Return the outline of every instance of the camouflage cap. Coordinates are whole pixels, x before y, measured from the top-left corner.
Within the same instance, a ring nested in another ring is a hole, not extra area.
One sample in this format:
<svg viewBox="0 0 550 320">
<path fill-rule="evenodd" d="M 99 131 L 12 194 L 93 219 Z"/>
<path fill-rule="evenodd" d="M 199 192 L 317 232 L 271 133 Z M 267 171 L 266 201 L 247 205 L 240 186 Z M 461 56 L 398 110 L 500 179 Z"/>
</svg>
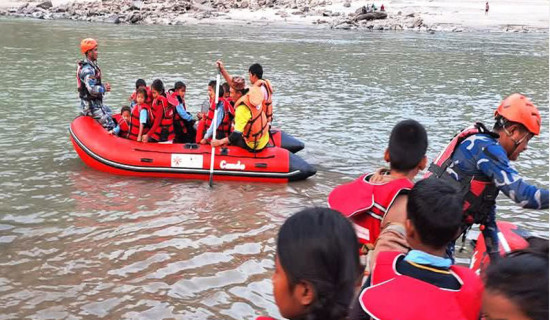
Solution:
<svg viewBox="0 0 550 320">
<path fill-rule="evenodd" d="M 245 87 L 245 80 L 243 77 L 239 76 L 233 76 L 232 79 L 232 86 L 234 89 L 239 91 L 244 89 Z"/>
</svg>

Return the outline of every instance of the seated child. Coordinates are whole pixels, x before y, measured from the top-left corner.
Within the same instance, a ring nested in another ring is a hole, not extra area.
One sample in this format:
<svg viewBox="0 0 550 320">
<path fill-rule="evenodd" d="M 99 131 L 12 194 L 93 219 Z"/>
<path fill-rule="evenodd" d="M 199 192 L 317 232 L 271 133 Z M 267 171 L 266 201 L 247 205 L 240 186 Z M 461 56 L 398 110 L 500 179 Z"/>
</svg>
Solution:
<svg viewBox="0 0 550 320">
<path fill-rule="evenodd" d="M 212 139 L 214 126 L 213 121 L 216 109 L 217 107 L 216 138 L 221 139 L 228 136 L 231 131 L 232 122 L 234 115 L 233 107 L 227 99 L 223 98 L 224 94 L 223 86 L 219 86 L 218 101 L 218 105 L 215 106 L 215 90 L 216 82 L 212 80 L 209 84 L 208 90 L 211 103 L 207 114 L 203 117 L 202 122 L 197 129 L 197 139 L 199 144 L 206 144 Z"/>
<path fill-rule="evenodd" d="M 132 110 L 131 115 L 130 127 L 130 131 L 128 137 L 131 140 L 138 141 L 142 142 L 143 136 L 147 134 L 153 122 L 153 116 L 151 106 L 145 102 L 148 98 L 148 94 L 145 88 L 138 88 L 136 91 L 136 104 Z"/>
<path fill-rule="evenodd" d="M 138 79 L 135 84 L 136 90 L 132 94 L 129 99 L 130 103 L 131 101 L 130 107 L 132 108 L 137 104 L 136 97 L 137 90 L 140 88 L 144 88 L 147 92 L 148 96 L 146 103 L 151 104 L 152 101 L 152 97 L 150 89 L 146 84 L 145 80 L 141 79 Z"/>
<path fill-rule="evenodd" d="M 437 319 L 478 320 L 480 315 L 483 284 L 477 274 L 471 269 L 451 265 L 451 259 L 446 258 L 446 246 L 459 235 L 462 218 L 462 198 L 454 187 L 441 180 L 427 179 L 417 182 L 409 193 L 407 207 L 406 234 L 408 243 L 412 249 L 406 255 L 400 252 L 385 251 L 378 254 L 372 271 L 353 306 L 350 319 L 407 320 Z"/>
<path fill-rule="evenodd" d="M 483 297 L 483 311 L 485 320 L 507 319 L 512 320 L 549 320 L 549 245 L 548 240 L 539 238 L 532 238 L 528 240 L 530 244 L 528 248 L 511 252 L 505 258 L 499 259 L 494 263 L 490 264 L 484 276 L 485 290 Z"/>
<path fill-rule="evenodd" d="M 169 90 L 170 94 L 172 98 L 177 100 L 177 104 L 175 108 L 174 119 L 174 126 L 175 138 L 174 142 L 179 143 L 186 143 L 195 142 L 196 131 L 194 128 L 194 124 L 195 122 L 192 116 L 187 110 L 185 101 L 186 87 L 185 83 L 179 81 L 175 83 L 174 88 Z"/>
<path fill-rule="evenodd" d="M 119 115 L 114 115 L 113 118 L 117 126 L 109 133 L 125 138 L 129 138 L 130 131 L 131 117 L 131 108 L 128 106 L 123 106 Z"/>
<path fill-rule="evenodd" d="M 151 86 L 151 90 L 153 98 L 152 107 L 151 105 L 154 121 L 149 131 L 142 139 L 143 142 L 160 142 L 171 143 L 175 137 L 173 122 L 175 106 L 169 103 L 166 97 L 164 85 L 160 78 L 153 81 Z"/>
<path fill-rule="evenodd" d="M 424 127 L 415 120 L 404 120 L 395 125 L 391 133 L 388 146 L 384 154 L 384 160 L 390 163 L 390 169 L 381 169 L 374 173 L 364 174 L 355 181 L 337 187 L 329 194 L 328 201 L 329 207 L 338 211 L 351 220 L 355 228 L 359 240 L 362 245 L 361 255 L 369 255 L 365 262 L 367 266 L 366 274 L 368 274 L 376 253 L 381 250 L 398 250 L 404 253 L 409 249 L 405 239 L 404 228 L 406 217 L 407 194 L 413 186 L 413 180 L 417 173 L 425 168 L 427 160 L 425 155 L 428 144 L 427 134 Z M 377 239 L 382 235 L 381 242 Z"/>
<path fill-rule="evenodd" d="M 274 299 L 282 317 L 289 319 L 310 319 L 343 320 L 347 317 L 350 303 L 354 295 L 354 290 L 359 279 L 361 271 L 357 254 L 358 246 L 357 239 L 349 221 L 336 211 L 325 208 L 309 208 L 296 213 L 285 221 L 278 233 L 275 261 L 275 271 L 272 277 Z M 257 319 L 271 319 L 264 316 Z"/>
</svg>

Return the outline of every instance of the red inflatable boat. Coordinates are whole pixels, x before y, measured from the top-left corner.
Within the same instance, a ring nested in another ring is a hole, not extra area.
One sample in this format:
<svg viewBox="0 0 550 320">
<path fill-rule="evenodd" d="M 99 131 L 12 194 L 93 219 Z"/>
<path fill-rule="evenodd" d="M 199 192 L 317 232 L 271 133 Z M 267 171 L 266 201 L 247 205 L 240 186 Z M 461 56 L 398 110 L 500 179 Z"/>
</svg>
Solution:
<svg viewBox="0 0 550 320">
<path fill-rule="evenodd" d="M 99 123 L 90 117 L 81 116 L 72 121 L 69 129 L 72 143 L 80 158 L 89 166 L 95 169 L 114 174 L 150 177 L 170 177 L 209 180 L 211 152 L 211 145 L 142 143 L 110 135 Z M 256 154 L 235 146 L 215 148 L 214 180 L 226 180 L 272 182 L 284 182 L 302 180 L 314 175 L 316 171 L 313 167 L 298 156 L 285 149 L 277 147 L 267 147 Z"/>
</svg>

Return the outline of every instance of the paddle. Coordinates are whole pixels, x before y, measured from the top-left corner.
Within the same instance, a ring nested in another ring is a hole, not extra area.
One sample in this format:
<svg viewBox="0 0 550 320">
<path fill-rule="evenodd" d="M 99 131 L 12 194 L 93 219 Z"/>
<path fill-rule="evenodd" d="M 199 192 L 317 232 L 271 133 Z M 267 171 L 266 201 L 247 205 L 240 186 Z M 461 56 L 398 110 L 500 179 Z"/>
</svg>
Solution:
<svg viewBox="0 0 550 320">
<path fill-rule="evenodd" d="M 217 116 L 218 112 L 217 107 L 219 99 L 219 89 L 220 77 L 220 73 L 219 68 L 217 74 L 216 78 L 215 99 L 215 108 L 213 120 L 213 129 L 212 140 L 216 139 L 217 127 Z M 214 166 L 215 152 L 215 148 L 216 147 L 212 146 L 211 153 L 210 173 L 209 180 L 209 185 L 212 189 L 213 185 L 213 176 Z"/>
</svg>

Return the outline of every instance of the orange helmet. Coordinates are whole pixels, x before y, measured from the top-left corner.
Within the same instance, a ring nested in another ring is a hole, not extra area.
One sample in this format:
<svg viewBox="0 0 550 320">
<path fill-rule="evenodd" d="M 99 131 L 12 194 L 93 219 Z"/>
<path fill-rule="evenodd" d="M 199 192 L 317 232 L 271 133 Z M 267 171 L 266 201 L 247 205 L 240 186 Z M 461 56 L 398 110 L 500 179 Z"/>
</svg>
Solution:
<svg viewBox="0 0 550 320">
<path fill-rule="evenodd" d="M 87 39 L 83 39 L 80 44 L 81 51 L 84 55 L 85 54 L 90 50 L 95 49 L 93 48 L 97 47 L 97 41 L 91 38 L 85 38 Z"/>
<path fill-rule="evenodd" d="M 520 94 L 516 93 L 509 96 L 502 101 L 495 112 L 495 117 L 501 116 L 509 121 L 519 123 L 526 127 L 530 132 L 537 136 L 540 132 L 541 120 L 540 114 L 536 106 L 527 98 Z"/>
</svg>

